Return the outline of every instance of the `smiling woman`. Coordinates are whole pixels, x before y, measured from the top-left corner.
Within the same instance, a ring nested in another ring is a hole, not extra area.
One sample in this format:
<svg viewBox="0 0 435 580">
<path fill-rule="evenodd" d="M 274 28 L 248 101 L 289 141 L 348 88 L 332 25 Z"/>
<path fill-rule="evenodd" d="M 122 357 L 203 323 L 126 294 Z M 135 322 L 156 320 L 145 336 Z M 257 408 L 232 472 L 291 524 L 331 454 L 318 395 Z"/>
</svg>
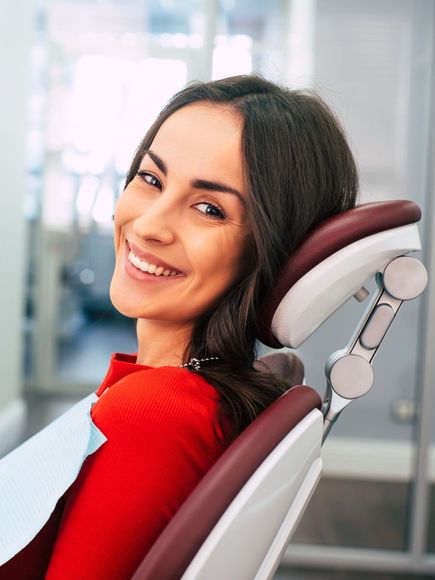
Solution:
<svg viewBox="0 0 435 580">
<path fill-rule="evenodd" d="M 261 330 L 259 312 L 282 263 L 318 221 L 355 205 L 358 182 L 355 164 L 340 125 L 325 104 L 312 93 L 288 90 L 256 76 L 240 76 L 207 83 L 194 83 L 173 97 L 145 136 L 136 153 L 114 215 L 116 264 L 110 290 L 112 303 L 124 315 L 137 319 L 138 350 L 134 355 L 113 354 L 106 377 L 96 393 L 97 399 L 91 410 L 93 424 L 107 440 L 87 458 L 76 480 L 62 497 L 51 519 L 31 543 L 1 568 L 8 577 L 26 577 L 22 570 L 32 570 L 31 578 L 66 579 L 129 579 L 145 554 L 188 495 L 226 447 L 263 410 L 290 386 L 254 365 L 256 340 Z M 41 575 L 34 575 L 36 560 Z"/>
<path fill-rule="evenodd" d="M 245 261 L 249 231 L 244 201 L 247 196 L 241 145 L 242 120 L 239 115 L 224 106 L 201 102 L 184 107 L 173 114 L 164 122 L 153 141 L 152 150 L 147 150 L 133 179 L 129 182 L 118 203 L 115 214 L 115 237 L 116 265 L 111 287 L 111 299 L 116 308 L 124 314 L 138 319 L 138 363 L 155 365 L 181 365 L 196 318 L 216 305 L 219 298 L 244 274 L 241 266 Z M 164 340 L 158 342 L 151 339 L 157 335 L 164 336 Z"/>
<path fill-rule="evenodd" d="M 151 237 L 139 244 L 138 250 L 154 246 L 153 254 L 163 258 L 180 250 L 179 262 L 170 262 L 187 275 L 180 282 L 179 310 L 166 312 L 162 322 L 172 320 L 170 335 L 158 345 L 151 330 L 158 322 L 138 318 L 137 327 L 139 342 L 138 360 L 144 361 L 154 348 L 185 364 L 193 357 L 205 358 L 211 355 L 220 359 L 197 370 L 220 394 L 219 418 L 230 417 L 233 428 L 227 442 L 239 433 L 287 387 L 254 369 L 256 339 L 260 334 L 260 307 L 270 289 L 283 261 L 299 244 L 310 229 L 321 220 L 355 205 L 358 188 L 358 176 L 355 162 L 340 124 L 333 113 L 317 95 L 310 91 L 290 90 L 254 75 L 234 77 L 206 83 L 193 83 L 173 97 L 145 136 L 134 157 L 127 179 L 124 195 L 139 182 L 147 185 L 137 191 L 137 203 L 144 206 L 145 236 L 151 232 Z M 212 267 L 200 279 L 202 259 Z M 195 209 L 208 215 L 196 223 Z M 112 299 L 116 300 L 116 275 L 112 284 Z M 151 239 L 158 227 L 161 238 Z M 173 239 L 169 246 L 164 247 L 164 239 Z M 124 299 L 124 308 L 134 307 Z M 153 218 L 154 207 L 158 213 L 158 219 Z"/>
</svg>

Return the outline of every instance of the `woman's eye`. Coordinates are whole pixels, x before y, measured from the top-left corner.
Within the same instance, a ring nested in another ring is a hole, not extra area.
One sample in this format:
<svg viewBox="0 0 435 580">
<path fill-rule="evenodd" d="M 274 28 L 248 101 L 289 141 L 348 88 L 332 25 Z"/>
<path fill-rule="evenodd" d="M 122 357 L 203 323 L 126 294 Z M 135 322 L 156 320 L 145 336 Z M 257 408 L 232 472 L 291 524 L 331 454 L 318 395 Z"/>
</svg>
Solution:
<svg viewBox="0 0 435 580">
<path fill-rule="evenodd" d="M 142 170 L 137 172 L 137 175 L 141 177 L 145 182 L 154 187 L 161 189 L 161 184 L 159 180 L 152 174 Z"/>
<path fill-rule="evenodd" d="M 196 208 L 201 212 L 211 217 L 218 219 L 225 219 L 226 216 L 222 209 L 215 205 L 211 203 L 206 202 L 202 202 L 195 205 Z"/>
</svg>

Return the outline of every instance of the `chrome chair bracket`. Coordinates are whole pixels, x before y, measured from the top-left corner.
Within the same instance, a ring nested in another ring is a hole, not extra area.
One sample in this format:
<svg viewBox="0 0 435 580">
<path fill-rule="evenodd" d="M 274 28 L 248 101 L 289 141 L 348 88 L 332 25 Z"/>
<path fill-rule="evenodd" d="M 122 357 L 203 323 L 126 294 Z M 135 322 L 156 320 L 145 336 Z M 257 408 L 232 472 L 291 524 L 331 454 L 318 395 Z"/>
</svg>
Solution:
<svg viewBox="0 0 435 580">
<path fill-rule="evenodd" d="M 328 359 L 325 369 L 327 388 L 322 407 L 324 418 L 323 442 L 324 441 L 341 412 L 350 402 L 363 396 L 369 392 L 374 382 L 374 372 L 372 366 L 372 361 L 403 302 L 416 298 L 423 292 L 427 284 L 427 273 L 423 264 L 416 258 L 405 255 L 396 258 L 387 263 L 375 276 L 378 289 L 360 321 L 351 339 L 345 348 L 335 352 Z M 354 297 L 358 300 L 364 299 L 368 294 L 363 287 Z"/>
</svg>

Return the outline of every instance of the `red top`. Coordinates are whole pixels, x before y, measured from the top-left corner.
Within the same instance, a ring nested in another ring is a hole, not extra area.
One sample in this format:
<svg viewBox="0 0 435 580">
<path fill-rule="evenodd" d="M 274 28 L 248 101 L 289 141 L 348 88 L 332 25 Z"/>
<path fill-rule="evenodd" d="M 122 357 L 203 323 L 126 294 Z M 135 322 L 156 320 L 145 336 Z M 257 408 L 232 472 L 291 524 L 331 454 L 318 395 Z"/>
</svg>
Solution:
<svg viewBox="0 0 435 580">
<path fill-rule="evenodd" d="M 160 533 L 195 486 L 225 449 L 212 430 L 217 418 L 219 393 L 201 377 L 184 368 L 172 367 L 156 368 L 135 364 L 136 356 L 116 353 L 112 357 L 108 372 L 97 393 L 101 397 L 92 408 L 91 415 L 95 423 L 108 439 L 101 448 L 87 458 L 78 477 L 66 494 L 65 507 L 46 576 L 48 580 L 88 579 L 97 580 L 120 580 L 130 578 Z M 34 545 L 38 547 L 38 537 L 14 559 Z M 216 431 L 221 435 L 217 422 Z M 33 567 L 33 578 L 37 577 Z"/>
</svg>

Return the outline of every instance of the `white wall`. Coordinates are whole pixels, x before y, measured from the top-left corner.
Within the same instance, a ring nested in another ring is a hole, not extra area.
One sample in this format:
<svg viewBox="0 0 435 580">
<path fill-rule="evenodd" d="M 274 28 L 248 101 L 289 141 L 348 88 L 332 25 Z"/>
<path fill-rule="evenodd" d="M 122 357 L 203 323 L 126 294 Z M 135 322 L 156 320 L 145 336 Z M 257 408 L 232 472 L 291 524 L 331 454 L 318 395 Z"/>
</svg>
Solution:
<svg viewBox="0 0 435 580">
<path fill-rule="evenodd" d="M 0 366 L 0 453 L 6 444 L 23 413 L 21 369 L 22 351 L 22 325 L 25 255 L 25 223 L 23 211 L 23 203 L 26 184 L 25 140 L 29 79 L 29 51 L 32 39 L 33 0 L 1 0 L 0 5 L 0 36 L 2 48 L 0 52 Z"/>
</svg>

